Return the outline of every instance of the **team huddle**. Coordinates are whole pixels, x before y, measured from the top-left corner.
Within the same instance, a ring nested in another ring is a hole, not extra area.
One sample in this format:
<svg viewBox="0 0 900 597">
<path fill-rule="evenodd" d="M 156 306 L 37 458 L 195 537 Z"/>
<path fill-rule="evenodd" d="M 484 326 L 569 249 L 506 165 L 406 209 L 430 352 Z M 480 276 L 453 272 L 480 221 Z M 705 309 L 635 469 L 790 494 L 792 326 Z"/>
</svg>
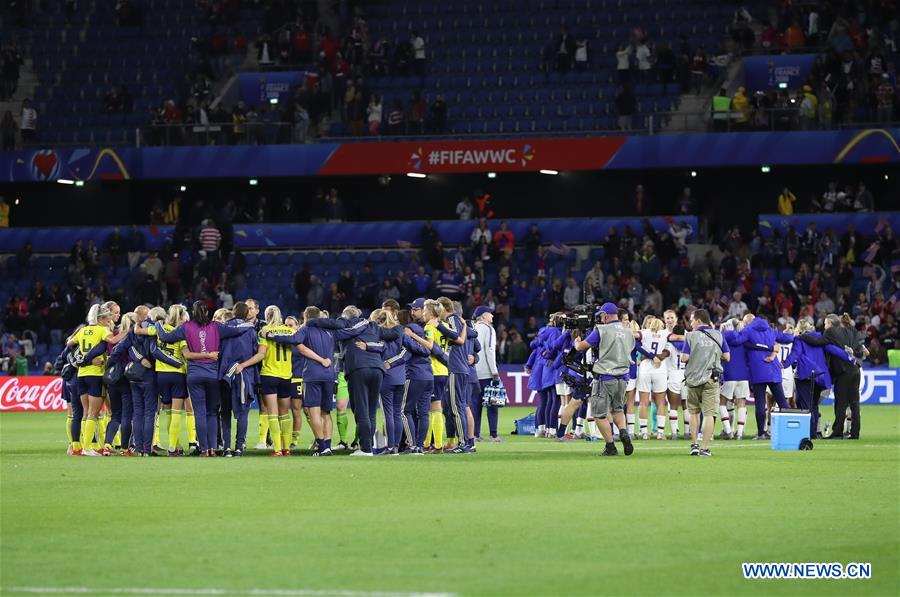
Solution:
<svg viewBox="0 0 900 597">
<path fill-rule="evenodd" d="M 194 302 L 190 315 L 185 305 L 175 304 L 168 308 L 140 306 L 122 316 L 120 307 L 112 301 L 92 306 L 85 322 L 69 338 L 55 366 L 63 378 L 63 398 L 69 404 L 67 426 L 70 454 L 88 456 L 242 456 L 247 448 L 248 414 L 255 401 L 260 409 L 258 450 L 267 450 L 271 456 L 289 456 L 298 446 L 304 418 L 315 436 L 309 452 L 314 456 L 330 456 L 340 448 L 356 456 L 475 452 L 483 411 L 487 411 L 491 441 L 500 441 L 497 428 L 499 401 L 482 399 L 499 383 L 491 309 L 477 307 L 470 322 L 463 319 L 461 305 L 443 297 L 436 300 L 417 299 L 405 309 L 390 299 L 364 319 L 359 309 L 350 305 L 334 320 L 316 306 L 306 307 L 301 317 L 284 317 L 278 305 L 266 306 L 261 319 L 258 305 L 252 298 L 211 313 L 205 302 Z M 383 409 L 384 434 L 376 429 L 376 411 Z M 160 427 L 167 431 L 168 446 L 160 446 Z M 355 436 L 348 434 L 351 413 L 355 420 Z M 338 443 L 332 446 L 335 426 Z"/>
<path fill-rule="evenodd" d="M 603 455 L 618 455 L 615 441 L 621 441 L 626 455 L 633 453 L 632 439 L 678 439 L 683 417 L 684 438 L 691 440 L 690 454 L 708 456 L 716 419 L 722 419 L 721 439 L 744 439 L 748 398 L 755 397 L 756 439 L 769 439 L 770 414 L 776 409 L 801 408 L 811 412 L 810 438 L 823 437 L 818 406 L 824 392 L 834 385 L 836 398 L 832 438 L 844 438 L 844 419 L 850 424 L 849 438 L 859 438 L 859 360 L 867 353 L 862 336 L 853 329 L 848 316 L 829 315 L 825 320 L 825 334 L 817 333 L 811 320 L 801 320 L 796 327 L 776 331 L 765 318 L 747 314 L 741 319 L 724 320 L 715 330 L 705 309 L 698 309 L 686 314 L 683 326 L 674 310 L 665 311 L 662 320 L 649 314 L 639 326 L 626 311 L 606 302 L 585 325 L 564 313 L 555 313 L 531 344 L 532 352 L 528 360 L 529 388 L 538 394 L 535 437 L 553 437 L 560 441 L 585 437 L 590 439 L 601 437 L 607 442 Z M 843 336 L 832 334 L 842 328 Z"/>
</svg>

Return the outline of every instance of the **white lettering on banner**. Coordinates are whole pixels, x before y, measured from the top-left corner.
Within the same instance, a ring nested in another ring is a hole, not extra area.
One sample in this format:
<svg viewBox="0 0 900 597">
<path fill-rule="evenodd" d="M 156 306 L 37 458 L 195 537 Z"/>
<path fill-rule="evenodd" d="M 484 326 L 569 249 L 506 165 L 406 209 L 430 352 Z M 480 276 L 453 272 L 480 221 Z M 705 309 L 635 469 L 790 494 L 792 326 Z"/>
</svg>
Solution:
<svg viewBox="0 0 900 597">
<path fill-rule="evenodd" d="M 515 405 L 533 404 L 535 402 L 536 392 L 528 390 L 527 385 L 528 374 L 523 370 L 520 371 L 505 371 L 506 377 L 511 381 L 513 388 L 512 396 L 510 402 Z M 523 386 L 529 393 L 527 399 L 523 395 Z"/>
<path fill-rule="evenodd" d="M 516 149 L 512 148 L 504 149 L 466 150 L 434 150 L 428 153 L 427 160 L 428 164 L 432 166 L 457 165 L 493 165 L 504 164 L 515 165 L 517 161 Z"/>
<path fill-rule="evenodd" d="M 26 377 L 14 377 L 3 378 L 0 382 L 0 411 L 53 411 L 66 410 L 66 404 L 61 395 L 63 378 L 38 376 Z"/>
<path fill-rule="evenodd" d="M 894 403 L 894 388 L 897 382 L 897 376 L 898 370 L 894 369 L 884 369 L 880 370 L 864 370 L 861 375 L 860 392 L 860 401 L 865 402 L 871 398 L 876 393 L 876 389 L 883 388 L 884 394 L 879 393 L 878 402 L 884 404 L 890 404 Z"/>
</svg>

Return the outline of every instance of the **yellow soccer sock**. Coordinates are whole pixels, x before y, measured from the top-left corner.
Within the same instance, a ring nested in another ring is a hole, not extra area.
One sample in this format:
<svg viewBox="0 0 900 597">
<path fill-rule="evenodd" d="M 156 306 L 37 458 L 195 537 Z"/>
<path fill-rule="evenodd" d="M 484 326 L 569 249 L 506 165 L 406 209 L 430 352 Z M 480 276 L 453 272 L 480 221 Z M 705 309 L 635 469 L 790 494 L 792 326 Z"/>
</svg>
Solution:
<svg viewBox="0 0 900 597">
<path fill-rule="evenodd" d="M 195 422 L 195 417 L 193 411 L 189 412 L 186 412 L 186 421 L 187 425 L 188 437 L 189 444 L 193 444 L 197 443 L 197 436 Z"/>
<path fill-rule="evenodd" d="M 444 447 L 445 430 L 445 420 L 442 412 L 434 412 L 433 432 L 434 438 L 434 446 L 436 449 L 440 449 Z"/>
<path fill-rule="evenodd" d="M 291 443 L 292 431 L 293 425 L 291 415 L 283 415 L 279 416 L 281 436 L 282 449 L 288 449 Z"/>
<path fill-rule="evenodd" d="M 110 418 L 109 412 L 105 411 L 100 414 L 98 421 L 98 435 L 99 443 L 105 441 L 106 428 L 111 417 Z"/>
<path fill-rule="evenodd" d="M 90 417 L 85 421 L 84 428 L 84 434 L 85 440 L 83 443 L 93 449 L 94 445 L 94 439 L 98 421 L 96 417 Z"/>
<path fill-rule="evenodd" d="M 291 435 L 291 443 L 299 446 L 300 432 L 298 431 L 293 431 Z"/>
<path fill-rule="evenodd" d="M 159 411 L 154 418 L 154 430 L 153 437 L 151 445 L 155 447 L 159 445 L 160 435 L 159 431 L 160 429 L 160 421 L 162 413 L 163 412 Z"/>
<path fill-rule="evenodd" d="M 73 438 L 71 429 L 73 420 L 73 415 L 69 414 L 66 421 L 66 434 L 68 442 L 71 444 L 73 443 Z"/>
<path fill-rule="evenodd" d="M 434 412 L 429 412 L 429 424 L 426 436 L 424 445 L 426 446 L 431 445 L 433 439 L 434 423 Z"/>
<path fill-rule="evenodd" d="M 270 434 L 274 451 L 279 452 L 282 450 L 281 434 L 279 433 L 280 427 L 280 423 L 278 415 L 267 415 L 268 421 L 268 429 L 272 431 Z"/>
<path fill-rule="evenodd" d="M 267 414 L 260 412 L 259 419 L 259 443 L 266 443 L 267 437 L 269 430 L 269 417 Z"/>
<path fill-rule="evenodd" d="M 87 416 L 83 415 L 80 428 L 80 433 L 79 438 L 82 445 L 89 443 L 87 438 L 85 436 L 85 427 Z"/>
<path fill-rule="evenodd" d="M 168 434 L 169 438 L 169 451 L 177 450 L 179 442 L 183 419 L 185 414 L 183 410 L 176 410 L 174 408 L 171 412 Z"/>
<path fill-rule="evenodd" d="M 121 431 L 117 431 L 113 439 L 113 445 L 116 446 L 121 446 Z"/>
</svg>

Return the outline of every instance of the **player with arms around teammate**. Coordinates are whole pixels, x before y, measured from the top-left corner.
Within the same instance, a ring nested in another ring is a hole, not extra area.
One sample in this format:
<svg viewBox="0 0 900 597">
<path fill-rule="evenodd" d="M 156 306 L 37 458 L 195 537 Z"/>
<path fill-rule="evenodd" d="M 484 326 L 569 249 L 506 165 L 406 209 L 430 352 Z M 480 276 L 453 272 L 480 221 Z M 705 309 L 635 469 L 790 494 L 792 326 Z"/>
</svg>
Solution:
<svg viewBox="0 0 900 597">
<path fill-rule="evenodd" d="M 222 406 L 220 415 L 224 452 L 225 457 L 241 457 L 246 449 L 246 439 L 250 406 L 256 397 L 259 380 L 259 369 L 255 365 L 262 359 L 258 356 L 258 336 L 254 333 L 245 333 L 222 341 L 219 359 L 219 374 L 222 397 Z M 250 308 L 247 302 L 238 301 L 232 309 L 233 318 L 225 323 L 226 327 L 256 330 L 250 319 Z M 237 420 L 234 450 L 231 450 L 231 417 Z"/>
<path fill-rule="evenodd" d="M 604 303 L 597 314 L 602 320 L 584 340 L 577 338 L 574 345 L 577 351 L 582 352 L 596 346 L 596 358 L 592 368 L 594 375 L 590 399 L 591 406 L 590 410 L 605 441 L 605 448 L 601 456 L 617 456 L 618 452 L 614 443 L 610 417 L 619 429 L 619 433 L 626 456 L 633 454 L 633 445 L 626 427 L 624 412 L 625 391 L 627 384 L 632 352 L 635 342 L 631 329 L 624 326 L 619 320 L 617 307 L 611 303 Z"/>
<path fill-rule="evenodd" d="M 640 362 L 638 369 L 637 386 L 640 401 L 639 414 L 639 428 L 642 439 L 648 439 L 648 417 L 651 392 L 657 408 L 656 413 L 656 439 L 661 440 L 665 438 L 666 402 L 666 396 L 668 371 L 665 361 L 669 355 L 668 342 L 668 333 L 665 329 L 663 321 L 655 317 L 649 316 L 645 320 L 643 328 L 638 333 L 640 344 L 640 351 L 644 358 Z"/>
<path fill-rule="evenodd" d="M 83 357 L 78 370 L 78 391 L 84 410 L 85 424 L 77 442 L 73 434 L 72 451 L 73 455 L 99 456 L 101 454 L 90 446 L 96 433 L 99 413 L 103 403 L 103 390 L 102 377 L 107 356 L 106 347 L 112 336 L 112 311 L 100 308 L 96 312 L 96 319 L 92 324 L 89 317 L 89 324 L 79 329 L 67 342 L 67 346 L 78 349 Z"/>
<path fill-rule="evenodd" d="M 687 402 L 691 420 L 691 455 L 710 456 L 709 442 L 713 434 L 719 403 L 719 381 L 723 370 L 721 362 L 730 360 L 729 348 L 720 331 L 712 329 L 708 312 L 703 309 L 697 309 L 691 316 L 691 331 L 687 336 L 682 358 L 687 364 L 685 371 L 685 383 L 687 387 Z M 697 439 L 701 412 L 703 415 L 702 444 L 697 444 Z"/>
</svg>

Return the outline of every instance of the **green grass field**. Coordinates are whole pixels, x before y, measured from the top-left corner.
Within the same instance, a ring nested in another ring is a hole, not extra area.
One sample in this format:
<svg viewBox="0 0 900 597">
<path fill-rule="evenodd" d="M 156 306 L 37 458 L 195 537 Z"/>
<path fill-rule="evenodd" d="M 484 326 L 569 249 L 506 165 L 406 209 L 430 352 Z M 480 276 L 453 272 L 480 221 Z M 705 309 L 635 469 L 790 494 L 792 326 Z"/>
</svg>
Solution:
<svg viewBox="0 0 900 597">
<path fill-rule="evenodd" d="M 689 458 L 687 441 L 637 441 L 634 456 L 600 459 L 601 443 L 551 441 L 505 435 L 505 444 L 480 444 L 476 455 L 387 458 L 268 458 L 253 453 L 241 459 L 77 458 L 65 455 L 64 414 L 3 413 L 0 417 L 0 590 L 5 594 L 295 595 L 450 594 L 650 594 L 899 595 L 900 586 L 900 409 L 886 406 L 863 407 L 863 440 L 816 443 L 813 452 L 774 452 L 763 442 L 713 442 L 713 459 Z M 871 580 L 744 580 L 740 562 L 872 562 Z M 506 435 L 525 408 L 505 409 L 500 430 Z"/>
</svg>

